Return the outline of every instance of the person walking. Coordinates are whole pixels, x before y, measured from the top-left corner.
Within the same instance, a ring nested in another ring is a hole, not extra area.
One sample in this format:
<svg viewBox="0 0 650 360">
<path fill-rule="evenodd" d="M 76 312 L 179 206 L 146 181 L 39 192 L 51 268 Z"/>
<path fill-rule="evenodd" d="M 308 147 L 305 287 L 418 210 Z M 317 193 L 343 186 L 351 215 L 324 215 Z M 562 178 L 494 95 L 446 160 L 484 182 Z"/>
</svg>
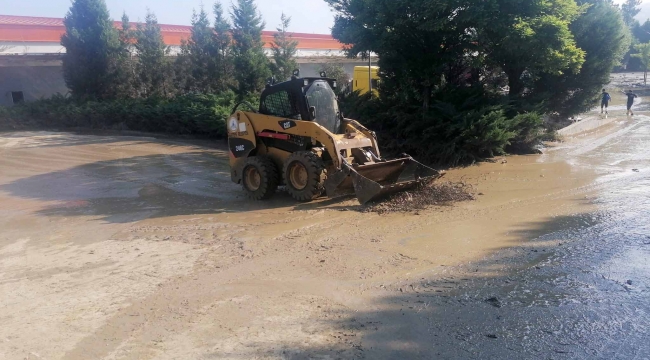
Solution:
<svg viewBox="0 0 650 360">
<path fill-rule="evenodd" d="M 602 89 L 601 109 L 601 114 L 605 113 L 606 117 L 608 114 L 608 105 L 611 100 L 611 98 L 610 94 L 606 92 L 606 89 Z"/>
<path fill-rule="evenodd" d="M 630 90 L 626 90 L 628 91 L 624 94 L 628 97 L 627 104 L 627 115 L 635 116 L 632 110 L 632 107 L 634 103 L 634 99 L 637 98 L 637 95 Z"/>
</svg>

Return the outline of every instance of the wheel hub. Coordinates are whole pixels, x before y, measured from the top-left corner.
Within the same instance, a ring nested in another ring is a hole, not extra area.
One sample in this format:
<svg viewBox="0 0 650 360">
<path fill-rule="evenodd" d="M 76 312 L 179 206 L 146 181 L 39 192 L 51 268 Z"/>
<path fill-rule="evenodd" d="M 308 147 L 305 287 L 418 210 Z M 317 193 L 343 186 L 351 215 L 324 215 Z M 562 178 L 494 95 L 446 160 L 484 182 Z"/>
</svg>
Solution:
<svg viewBox="0 0 650 360">
<path fill-rule="evenodd" d="M 291 186 L 298 190 L 302 190 L 307 187 L 308 179 L 308 173 L 306 168 L 302 164 L 298 162 L 294 162 L 289 169 L 289 179 Z"/>
<path fill-rule="evenodd" d="M 244 174 L 244 181 L 247 189 L 251 191 L 256 191 L 260 188 L 261 184 L 261 176 L 259 172 L 255 167 L 250 166 L 245 169 Z"/>
</svg>

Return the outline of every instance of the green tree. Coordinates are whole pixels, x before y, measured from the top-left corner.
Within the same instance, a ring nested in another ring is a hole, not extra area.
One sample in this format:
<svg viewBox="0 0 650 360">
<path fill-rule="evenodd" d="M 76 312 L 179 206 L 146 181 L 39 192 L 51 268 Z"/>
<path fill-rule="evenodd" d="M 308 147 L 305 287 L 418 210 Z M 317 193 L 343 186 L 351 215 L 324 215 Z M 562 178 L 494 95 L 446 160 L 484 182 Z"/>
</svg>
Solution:
<svg viewBox="0 0 650 360">
<path fill-rule="evenodd" d="M 298 42 L 293 39 L 291 34 L 287 31 L 290 24 L 291 18 L 282 13 L 280 27 L 277 28 L 277 31 L 274 35 L 274 41 L 271 45 L 273 53 L 273 61 L 274 59 L 273 70 L 274 76 L 279 80 L 283 81 L 288 79 L 291 77 L 293 70 L 299 68 L 295 58 L 297 51 Z"/>
<path fill-rule="evenodd" d="M 566 118 L 589 110 L 599 98 L 602 87 L 610 82 L 610 74 L 613 68 L 619 65 L 629 47 L 631 37 L 628 29 L 623 20 L 621 13 L 608 0 L 583 0 L 579 3 L 589 5 L 587 11 L 575 20 L 570 27 L 578 46 L 586 52 L 585 61 L 578 73 L 562 74 L 542 74 L 535 84 L 531 100 L 544 105 L 543 111 L 552 114 L 556 114 L 562 118 Z"/>
<path fill-rule="evenodd" d="M 639 14 L 640 10 L 640 6 L 643 0 L 625 0 L 621 5 L 621 10 L 625 24 L 632 27 L 635 22 L 635 17 Z"/>
<path fill-rule="evenodd" d="M 171 91 L 169 83 L 167 79 L 171 78 L 170 67 L 166 57 L 170 52 L 169 47 L 164 43 L 160 27 L 155 14 L 148 10 L 147 12 L 145 24 L 138 24 L 135 34 L 135 42 L 134 46 L 137 53 L 137 74 L 140 93 L 145 97 L 155 96 L 153 97 L 169 96 Z"/>
<path fill-rule="evenodd" d="M 478 24 L 476 28 L 477 40 L 481 45 L 486 61 L 495 67 L 499 67 L 507 74 L 511 95 L 519 97 L 524 89 L 525 84 L 522 78 L 526 73 L 534 77 L 541 73 L 562 74 L 566 72 L 577 73 L 584 62 L 584 51 L 577 46 L 569 26 L 585 9 L 572 0 L 527 1 L 509 0 L 493 0 L 479 3 L 469 9 L 473 12 L 467 19 Z"/>
<path fill-rule="evenodd" d="M 325 72 L 328 78 L 332 78 L 337 80 L 337 89 L 335 89 L 335 92 L 339 93 L 349 84 L 350 77 L 345 70 L 342 65 L 332 62 L 328 62 L 330 63 L 325 63 L 320 66 L 319 72 Z"/>
<path fill-rule="evenodd" d="M 577 47 L 568 26 L 584 10 L 572 0 L 527 1 L 513 0 L 488 0 L 479 2 L 468 0 L 442 0 L 433 2 L 425 0 L 399 1 L 377 0 L 326 0 L 335 11 L 335 23 L 332 30 L 333 36 L 348 46 L 348 55 L 356 56 L 368 50 L 378 54 L 384 87 L 391 90 L 386 94 L 398 94 L 406 100 L 419 98 L 426 109 L 432 93 L 449 84 L 458 85 L 466 81 L 468 68 L 486 65 L 501 68 L 508 76 L 512 95 L 519 95 L 524 89 L 524 74 L 575 72 L 579 70 L 584 58 L 584 52 Z M 475 83 L 480 77 L 474 73 L 471 77 Z"/>
<path fill-rule="evenodd" d="M 119 49 L 115 71 L 116 71 L 113 83 L 117 97 L 122 98 L 129 98 L 137 96 L 135 88 L 135 64 L 133 60 L 133 45 L 135 42 L 134 33 L 128 15 L 124 13 L 121 20 L 121 26 L 118 30 L 119 44 Z"/>
<path fill-rule="evenodd" d="M 261 91 L 264 87 L 267 79 L 271 74 L 269 67 L 269 62 L 264 52 L 262 39 L 261 38 L 263 29 L 265 25 L 261 17 L 253 0 L 237 0 L 236 4 L 233 4 L 231 13 L 233 25 L 233 48 L 235 76 L 238 83 L 238 94 L 241 98 L 253 93 Z"/>
<path fill-rule="evenodd" d="M 650 67 L 650 43 L 644 43 L 634 46 L 637 53 L 632 55 L 640 60 L 642 67 L 643 72 L 644 70 L 644 85 L 647 85 L 647 74 Z"/>
<path fill-rule="evenodd" d="M 461 0 L 445 0 L 432 2 L 425 0 L 399 1 L 377 0 L 326 0 L 335 11 L 335 23 L 332 29 L 333 36 L 347 46 L 348 57 L 364 56 L 369 50 L 379 56 L 379 65 L 382 70 L 382 81 L 387 91 L 385 96 L 398 97 L 400 102 L 420 102 L 424 109 L 428 108 L 433 92 L 443 84 L 446 71 L 454 64 L 476 48 L 472 43 L 473 34 L 462 21 L 461 17 L 454 15 L 454 10 L 461 7 Z"/>
<path fill-rule="evenodd" d="M 213 7 L 215 18 L 214 26 L 212 27 L 206 11 L 202 7 L 199 13 L 194 13 L 192 21 L 192 28 L 190 38 L 181 44 L 181 49 L 175 65 L 176 78 L 177 86 L 185 92 L 217 93 L 225 91 L 235 86 L 232 49 L 231 26 L 225 18 L 222 6 L 216 2 Z"/>
<path fill-rule="evenodd" d="M 207 13 L 202 6 L 199 13 L 193 12 L 191 34 L 188 40 L 181 43 L 181 51 L 177 60 L 176 70 L 180 77 L 180 85 L 183 90 L 187 92 L 195 92 L 208 93 L 213 91 L 211 72 L 214 72 L 215 65 L 214 56 L 215 49 L 214 38 L 214 30 L 211 26 Z"/>
<path fill-rule="evenodd" d="M 637 23 L 632 29 L 635 40 L 636 39 L 641 43 L 643 43 L 650 42 L 650 19 L 646 20 L 643 24 L 639 24 Z"/>
<path fill-rule="evenodd" d="M 115 29 L 104 0 L 73 0 L 71 7 L 64 19 L 66 32 L 61 39 L 61 43 L 66 49 L 66 53 L 63 58 L 63 71 L 65 81 L 73 96 L 80 98 L 88 98 L 103 99 L 117 97 L 114 80 L 116 79 L 120 54 L 120 42 L 117 30 Z"/>
<path fill-rule="evenodd" d="M 232 43 L 231 32 L 232 28 L 229 22 L 224 16 L 224 12 L 221 4 L 217 2 L 214 5 L 213 9 L 215 17 L 214 30 L 214 40 L 215 52 L 213 56 L 216 62 L 213 76 L 214 82 L 213 86 L 216 92 L 221 92 L 227 90 L 234 85 L 235 81 L 233 73 L 233 59 L 231 49 Z"/>
</svg>

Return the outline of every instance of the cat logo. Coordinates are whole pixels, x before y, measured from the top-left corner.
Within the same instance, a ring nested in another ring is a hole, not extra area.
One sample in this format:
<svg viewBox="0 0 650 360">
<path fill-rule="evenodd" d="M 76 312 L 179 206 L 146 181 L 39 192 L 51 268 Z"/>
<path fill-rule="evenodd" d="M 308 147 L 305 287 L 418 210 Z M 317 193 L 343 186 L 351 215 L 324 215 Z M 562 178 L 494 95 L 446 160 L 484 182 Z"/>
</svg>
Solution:
<svg viewBox="0 0 650 360">
<path fill-rule="evenodd" d="M 280 121 L 278 122 L 279 124 L 282 129 L 287 130 L 289 129 L 297 126 L 296 122 L 291 120 L 283 120 L 285 121 Z"/>
</svg>

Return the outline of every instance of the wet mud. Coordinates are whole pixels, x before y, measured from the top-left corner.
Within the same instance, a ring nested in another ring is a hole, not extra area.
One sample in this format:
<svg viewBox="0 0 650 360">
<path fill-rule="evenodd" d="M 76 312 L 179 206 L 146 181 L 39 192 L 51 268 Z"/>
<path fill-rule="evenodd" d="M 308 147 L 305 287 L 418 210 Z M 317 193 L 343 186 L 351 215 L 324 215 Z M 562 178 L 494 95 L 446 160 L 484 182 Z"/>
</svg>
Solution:
<svg viewBox="0 0 650 360">
<path fill-rule="evenodd" d="M 383 214 L 395 212 L 416 213 L 422 210 L 436 206 L 449 206 L 458 202 L 474 200 L 477 195 L 471 185 L 464 182 L 434 181 L 434 182 L 423 184 L 413 189 L 390 196 L 362 206 L 360 210 L 364 212 L 375 212 L 379 214 Z"/>
<path fill-rule="evenodd" d="M 230 183 L 227 153 L 216 146 L 142 137 L 36 132 L 0 133 L 0 359 L 456 359 L 648 359 L 650 355 L 650 263 L 650 118 L 643 115 L 630 118 L 614 114 L 607 125 L 583 131 L 575 127 L 564 134 L 565 142 L 550 145 L 542 155 L 514 156 L 501 161 L 448 171 L 444 181 L 465 186 L 445 204 L 433 203 L 417 211 L 362 211 L 354 198 L 325 199 L 310 203 L 296 203 L 283 191 L 267 203 L 248 202 L 239 186 Z M 473 195 L 475 200 L 457 201 L 455 196 Z"/>
</svg>

